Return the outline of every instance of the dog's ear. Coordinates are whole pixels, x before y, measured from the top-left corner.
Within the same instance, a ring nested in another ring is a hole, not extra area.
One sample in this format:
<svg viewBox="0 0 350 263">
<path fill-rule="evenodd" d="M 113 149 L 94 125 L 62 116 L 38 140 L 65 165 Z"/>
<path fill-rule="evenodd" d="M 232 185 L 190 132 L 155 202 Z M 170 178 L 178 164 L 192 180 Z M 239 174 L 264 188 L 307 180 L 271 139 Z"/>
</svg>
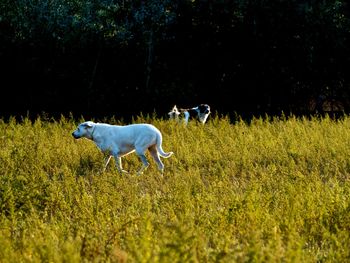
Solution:
<svg viewBox="0 0 350 263">
<path fill-rule="evenodd" d="M 172 109 L 168 114 L 171 115 L 176 114 L 178 110 L 177 109 L 176 105 L 174 105 L 174 107 Z"/>
<path fill-rule="evenodd" d="M 90 121 L 84 123 L 84 127 L 88 128 L 92 128 L 94 123 Z"/>
</svg>

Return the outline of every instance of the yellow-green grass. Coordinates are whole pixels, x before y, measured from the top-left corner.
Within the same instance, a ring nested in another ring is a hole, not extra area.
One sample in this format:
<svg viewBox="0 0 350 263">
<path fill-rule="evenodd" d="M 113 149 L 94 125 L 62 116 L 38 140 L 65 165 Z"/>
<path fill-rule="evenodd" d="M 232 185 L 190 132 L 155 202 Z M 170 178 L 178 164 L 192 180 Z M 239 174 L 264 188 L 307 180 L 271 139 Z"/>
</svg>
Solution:
<svg viewBox="0 0 350 263">
<path fill-rule="evenodd" d="M 154 124 L 163 133 L 163 150 L 175 152 L 169 159 L 164 159 L 165 173 L 161 177 L 152 159 L 150 167 L 140 176 L 135 175 L 141 163 L 134 153 L 123 158 L 123 166 L 130 174 L 118 174 L 112 161 L 104 174 L 100 172 L 103 165 L 103 155 L 90 140 L 74 140 L 71 134 L 80 121 L 66 118 L 56 121 L 37 118 L 34 122 L 24 118 L 22 122 L 0 120 L 0 262 L 344 262 L 350 260 L 350 116 L 337 121 L 326 118 L 258 118 L 249 123 L 242 121 L 231 123 L 227 117 L 212 118 L 205 126 L 191 121 L 187 127 L 179 123 L 155 117 L 144 117 L 140 116 L 132 121 L 137 123 L 146 122 Z M 110 123 L 125 124 L 111 119 Z"/>
</svg>

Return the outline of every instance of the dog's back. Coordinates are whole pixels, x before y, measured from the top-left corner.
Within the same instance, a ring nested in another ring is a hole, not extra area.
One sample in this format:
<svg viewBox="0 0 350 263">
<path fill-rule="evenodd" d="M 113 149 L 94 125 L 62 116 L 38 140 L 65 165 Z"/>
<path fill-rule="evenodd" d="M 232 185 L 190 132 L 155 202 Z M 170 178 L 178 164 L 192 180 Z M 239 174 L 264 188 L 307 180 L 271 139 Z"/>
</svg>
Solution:
<svg viewBox="0 0 350 263">
<path fill-rule="evenodd" d="M 119 125 L 115 125 L 100 123 L 95 123 L 95 129 L 99 131 L 99 134 L 105 137 L 114 139 L 123 138 L 123 141 L 134 141 L 139 140 L 140 137 L 155 140 L 157 136 L 161 135 L 160 131 L 154 126 L 150 124 L 144 124 L 146 123 L 139 124 Z"/>
<path fill-rule="evenodd" d="M 179 119 L 179 116 L 182 115 L 186 124 L 187 124 L 190 119 L 196 119 L 200 121 L 200 122 L 204 124 L 207 120 L 208 117 L 210 113 L 210 106 L 207 104 L 200 104 L 199 106 L 191 108 L 179 108 L 175 105 L 172 110 L 168 113 L 170 119 Z"/>
</svg>

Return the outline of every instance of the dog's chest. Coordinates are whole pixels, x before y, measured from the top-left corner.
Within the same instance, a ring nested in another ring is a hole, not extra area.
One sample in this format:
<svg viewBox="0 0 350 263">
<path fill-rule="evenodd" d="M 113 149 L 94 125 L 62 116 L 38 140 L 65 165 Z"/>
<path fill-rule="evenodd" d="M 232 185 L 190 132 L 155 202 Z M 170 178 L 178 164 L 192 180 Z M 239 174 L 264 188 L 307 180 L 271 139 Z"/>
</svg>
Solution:
<svg viewBox="0 0 350 263">
<path fill-rule="evenodd" d="M 97 142 L 96 140 L 95 142 L 96 146 L 103 152 L 106 153 L 110 153 L 112 150 L 113 146 L 109 141 L 109 143 L 104 141 L 100 142 L 102 141 Z"/>
</svg>

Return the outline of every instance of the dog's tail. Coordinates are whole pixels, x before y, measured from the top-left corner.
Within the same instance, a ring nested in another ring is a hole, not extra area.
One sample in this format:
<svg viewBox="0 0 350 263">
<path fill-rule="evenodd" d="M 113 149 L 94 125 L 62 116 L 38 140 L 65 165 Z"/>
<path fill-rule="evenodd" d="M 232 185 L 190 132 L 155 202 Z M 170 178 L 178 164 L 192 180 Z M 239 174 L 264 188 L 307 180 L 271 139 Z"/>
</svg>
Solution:
<svg viewBox="0 0 350 263">
<path fill-rule="evenodd" d="M 167 152 L 169 153 L 164 152 L 164 150 L 162 148 L 162 136 L 159 132 L 158 134 L 156 143 L 156 147 L 158 152 L 161 157 L 165 158 L 169 158 L 173 153 L 174 152 Z"/>
</svg>

